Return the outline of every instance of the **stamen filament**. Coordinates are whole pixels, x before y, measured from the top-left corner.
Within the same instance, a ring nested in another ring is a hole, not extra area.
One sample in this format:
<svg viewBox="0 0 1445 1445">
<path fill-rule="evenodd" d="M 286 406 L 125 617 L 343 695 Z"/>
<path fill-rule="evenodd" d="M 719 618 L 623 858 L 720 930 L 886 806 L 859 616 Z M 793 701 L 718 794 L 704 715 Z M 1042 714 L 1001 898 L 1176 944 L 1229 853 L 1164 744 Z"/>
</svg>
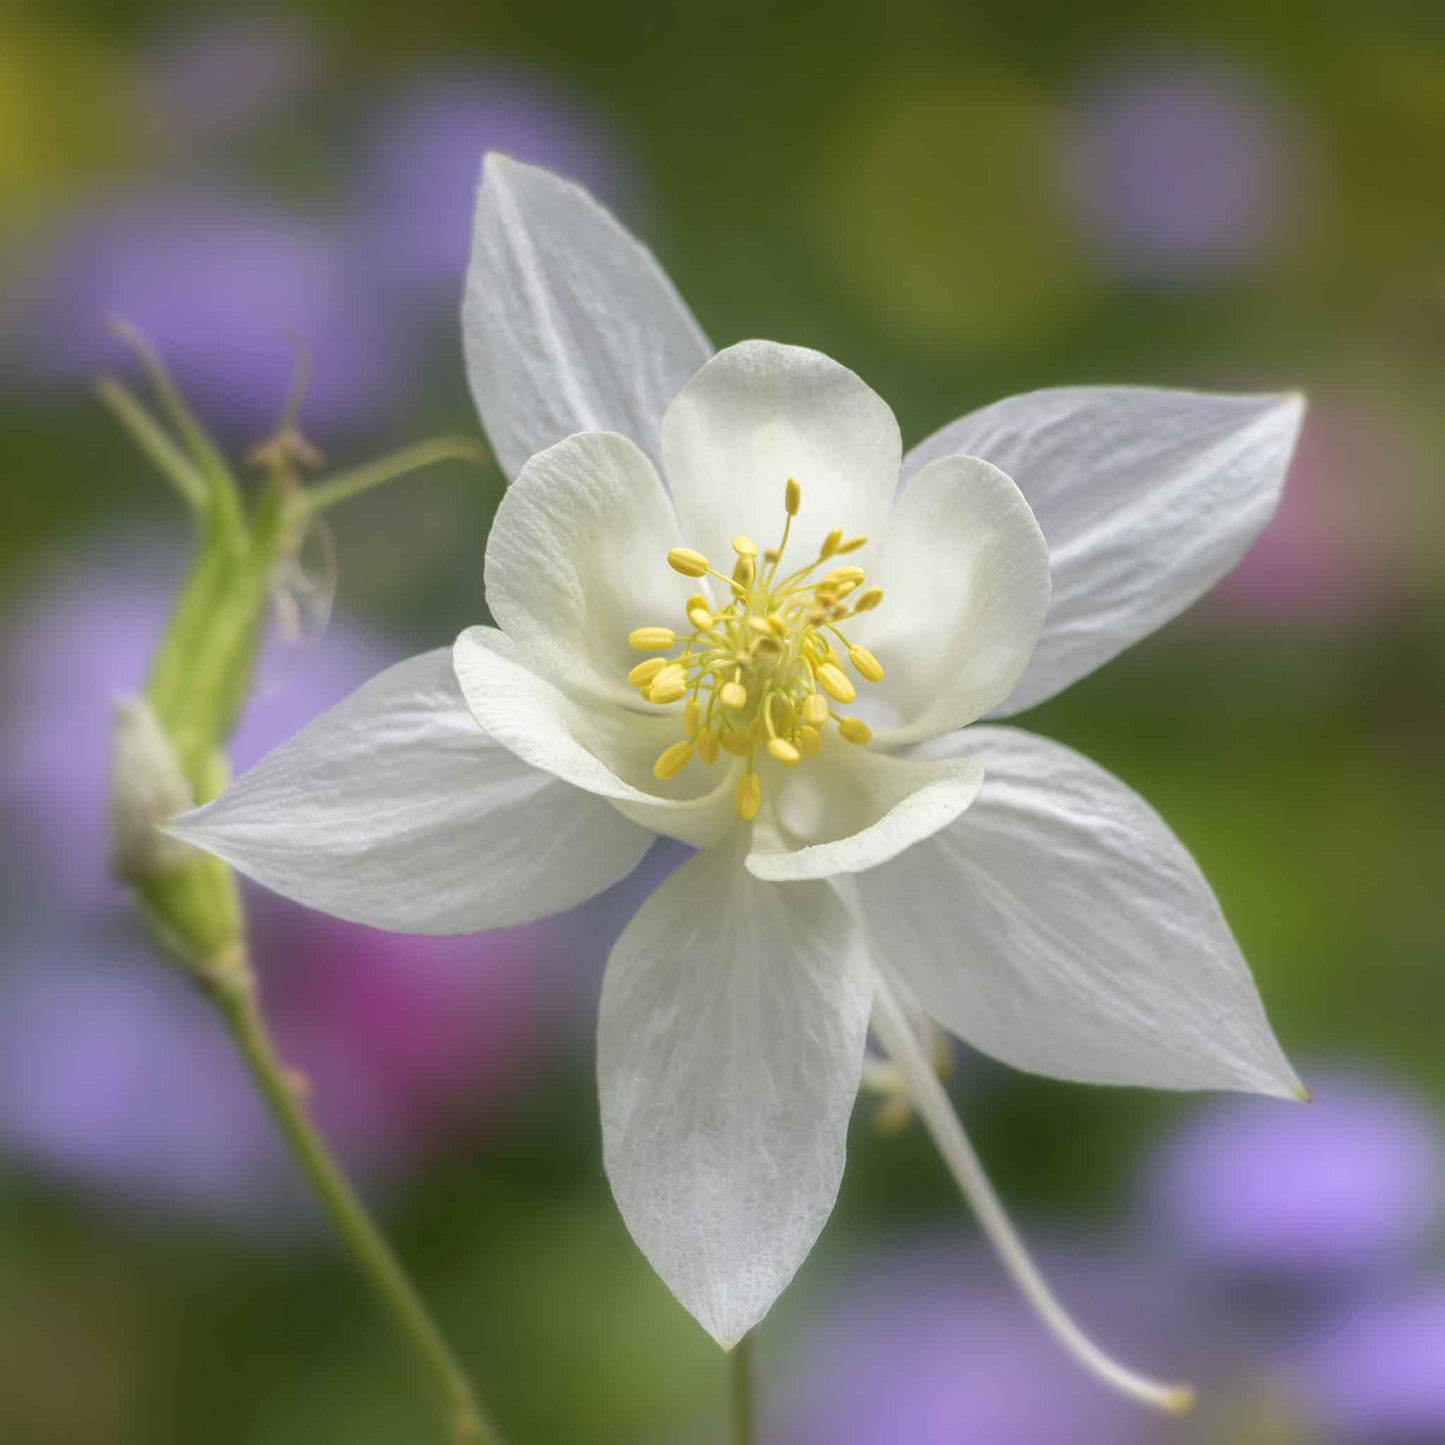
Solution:
<svg viewBox="0 0 1445 1445">
<path fill-rule="evenodd" d="M 1194 1404 L 1194 1387 L 1156 1381 L 1117 1363 L 1083 1333 L 1053 1295 L 1019 1237 L 970 1142 L 942 1084 L 914 1034 L 893 991 L 879 969 L 871 1024 L 880 1043 L 901 1071 L 914 1104 L 962 1192 L 1011 1277 L 1047 1327 L 1076 1360 L 1105 1383 L 1126 1396 L 1169 1413 L 1184 1413 Z"/>
</svg>

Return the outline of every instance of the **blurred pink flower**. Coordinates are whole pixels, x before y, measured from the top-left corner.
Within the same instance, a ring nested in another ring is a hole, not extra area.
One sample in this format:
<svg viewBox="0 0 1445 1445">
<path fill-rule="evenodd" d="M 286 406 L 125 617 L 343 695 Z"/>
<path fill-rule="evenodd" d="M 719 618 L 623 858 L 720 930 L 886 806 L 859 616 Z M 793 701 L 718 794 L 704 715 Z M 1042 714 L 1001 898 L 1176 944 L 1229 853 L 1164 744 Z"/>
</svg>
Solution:
<svg viewBox="0 0 1445 1445">
<path fill-rule="evenodd" d="M 1311 407 L 1278 512 L 1241 563 L 1201 607 L 1201 617 L 1224 623 L 1239 617 L 1336 627 L 1367 625 L 1408 595 L 1412 521 L 1409 488 L 1412 460 L 1407 441 L 1378 416 L 1323 402 Z"/>
</svg>

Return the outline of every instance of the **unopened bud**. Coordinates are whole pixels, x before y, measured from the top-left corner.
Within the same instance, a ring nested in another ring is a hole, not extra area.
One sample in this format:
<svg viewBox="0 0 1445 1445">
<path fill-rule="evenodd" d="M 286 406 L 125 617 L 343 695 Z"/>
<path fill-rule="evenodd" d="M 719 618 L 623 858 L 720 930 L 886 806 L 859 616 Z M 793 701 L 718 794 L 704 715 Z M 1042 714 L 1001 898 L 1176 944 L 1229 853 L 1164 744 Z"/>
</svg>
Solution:
<svg viewBox="0 0 1445 1445">
<path fill-rule="evenodd" d="M 109 814 L 110 870 L 119 881 L 134 885 L 184 866 L 194 854 L 190 846 L 160 832 L 157 826 L 194 806 L 193 793 L 173 744 L 147 701 L 136 697 L 116 702 L 110 745 Z"/>
</svg>

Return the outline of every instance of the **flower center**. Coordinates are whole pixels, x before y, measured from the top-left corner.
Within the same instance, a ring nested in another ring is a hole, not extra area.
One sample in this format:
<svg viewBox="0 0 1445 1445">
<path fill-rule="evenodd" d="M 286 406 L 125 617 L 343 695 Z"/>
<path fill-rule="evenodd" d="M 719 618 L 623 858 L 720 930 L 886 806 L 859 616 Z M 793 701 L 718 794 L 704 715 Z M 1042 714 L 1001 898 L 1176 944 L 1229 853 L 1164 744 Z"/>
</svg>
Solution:
<svg viewBox="0 0 1445 1445">
<path fill-rule="evenodd" d="M 709 766 L 724 750 L 747 761 L 736 791 L 736 811 L 747 820 L 757 815 L 762 795 L 755 752 L 760 747 L 787 768 L 821 751 L 829 722 L 848 743 L 867 744 L 872 732 L 860 718 L 837 714 L 835 705 L 853 703 L 857 689 L 845 669 L 845 660 L 864 681 L 880 682 L 884 670 L 870 651 L 849 641 L 839 624 L 881 604 L 882 589 L 864 587 L 864 569 L 851 563 L 814 575 L 825 562 L 859 551 L 868 541 L 863 535 L 845 539 L 841 530 L 830 531 L 814 560 L 792 572 L 782 573 L 782 561 L 802 495 L 798 482 L 789 477 L 785 491 L 786 520 L 779 546 L 762 551 L 745 535 L 733 539 L 736 560 L 730 577 L 714 569 L 699 551 L 674 547 L 666 559 L 675 572 L 692 579 L 711 575 L 727 587 L 731 601 L 719 611 L 703 593 L 693 594 L 684 606 L 690 633 L 659 626 L 638 628 L 628 636 L 632 648 L 665 655 L 681 646 L 680 656 L 653 655 L 630 670 L 628 679 L 652 705 L 670 706 L 683 701 L 682 739 L 661 752 L 653 768 L 659 779 L 675 777 L 695 758 Z"/>
</svg>

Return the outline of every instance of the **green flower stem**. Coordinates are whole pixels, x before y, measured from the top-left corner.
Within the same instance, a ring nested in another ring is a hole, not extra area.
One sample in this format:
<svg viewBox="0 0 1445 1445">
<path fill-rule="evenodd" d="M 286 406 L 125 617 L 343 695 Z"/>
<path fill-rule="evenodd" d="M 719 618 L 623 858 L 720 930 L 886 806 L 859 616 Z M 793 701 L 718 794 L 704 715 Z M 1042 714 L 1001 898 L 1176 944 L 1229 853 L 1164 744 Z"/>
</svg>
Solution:
<svg viewBox="0 0 1445 1445">
<path fill-rule="evenodd" d="M 207 483 L 191 462 L 123 384 L 113 377 L 105 377 L 96 384 L 96 393 L 139 448 L 157 467 L 191 506 L 199 510 L 207 501 Z"/>
<path fill-rule="evenodd" d="M 398 477 L 441 461 L 461 460 L 483 468 L 490 460 L 490 453 L 479 441 L 465 437 L 444 437 L 422 442 L 319 482 L 293 496 L 291 506 L 295 517 L 301 518 L 313 516 L 333 506 Z"/>
<path fill-rule="evenodd" d="M 730 1353 L 733 1405 L 733 1445 L 758 1445 L 756 1398 L 755 1357 L 753 1336 L 751 1332 L 743 1337 Z"/>
<path fill-rule="evenodd" d="M 445 1412 L 453 1445 L 501 1445 L 501 1434 L 480 1403 L 458 1359 L 371 1216 L 338 1167 L 298 1100 L 294 1083 L 277 1056 L 258 1007 L 256 984 L 243 950 L 235 944 L 201 974 L 292 1151 L 358 1267 L 429 1375 Z"/>
<path fill-rule="evenodd" d="M 159 358 L 139 329 L 122 318 L 111 317 L 111 330 L 131 348 L 166 414 L 194 464 L 207 482 L 213 520 L 224 530 L 244 535 L 244 515 L 234 478 L 222 453 L 181 398 Z"/>
</svg>

